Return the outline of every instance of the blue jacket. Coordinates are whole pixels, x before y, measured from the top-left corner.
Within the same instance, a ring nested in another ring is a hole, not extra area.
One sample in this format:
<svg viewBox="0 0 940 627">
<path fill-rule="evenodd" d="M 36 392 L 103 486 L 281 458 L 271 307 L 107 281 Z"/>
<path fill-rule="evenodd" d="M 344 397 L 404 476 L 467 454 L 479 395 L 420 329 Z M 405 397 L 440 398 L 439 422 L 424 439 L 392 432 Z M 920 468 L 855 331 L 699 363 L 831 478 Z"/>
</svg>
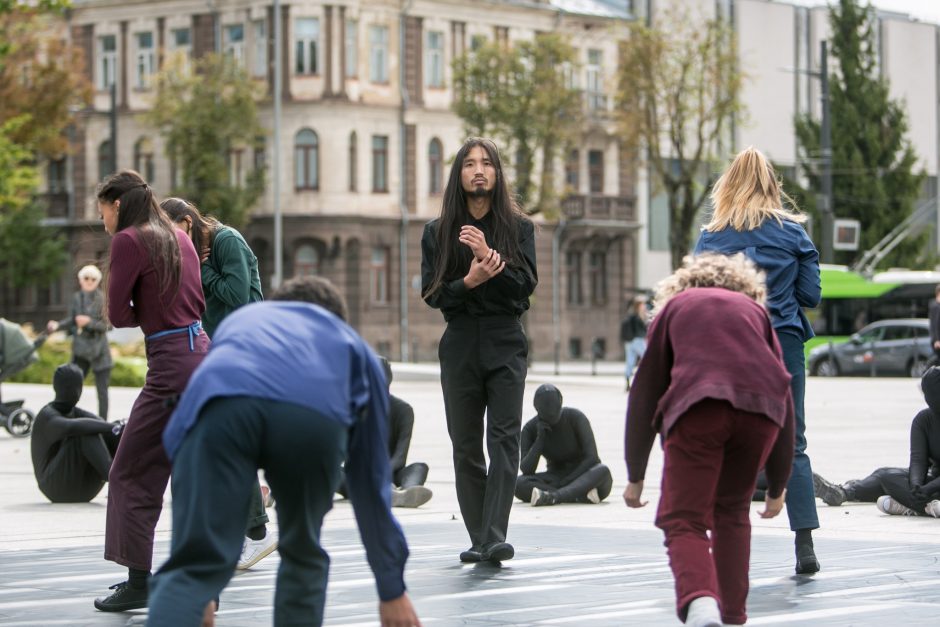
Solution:
<svg viewBox="0 0 940 627">
<path fill-rule="evenodd" d="M 403 571 L 408 552 L 405 536 L 390 510 L 391 482 L 388 451 L 389 393 L 383 369 L 367 344 L 342 320 L 318 306 L 306 303 L 274 301 L 245 305 L 226 317 L 216 331 L 209 353 L 193 374 L 164 432 L 162 442 L 171 461 L 205 405 L 215 397 L 246 396 L 292 403 L 310 409 L 349 428 L 348 452 L 345 468 L 347 483 L 367 557 L 376 579 L 380 599 L 392 600 L 404 593 Z"/>
<path fill-rule="evenodd" d="M 714 232 L 702 231 L 693 254 L 712 252 L 730 255 L 742 252 L 766 273 L 767 295 L 767 307 L 770 313 L 773 326 L 778 332 L 786 332 L 799 336 L 804 342 L 815 335 L 802 307 L 814 308 L 820 303 L 821 287 L 818 252 L 802 226 L 789 220 L 783 220 L 782 224 L 770 217 L 757 228 L 750 231 L 737 231 L 730 227 Z"/>
</svg>

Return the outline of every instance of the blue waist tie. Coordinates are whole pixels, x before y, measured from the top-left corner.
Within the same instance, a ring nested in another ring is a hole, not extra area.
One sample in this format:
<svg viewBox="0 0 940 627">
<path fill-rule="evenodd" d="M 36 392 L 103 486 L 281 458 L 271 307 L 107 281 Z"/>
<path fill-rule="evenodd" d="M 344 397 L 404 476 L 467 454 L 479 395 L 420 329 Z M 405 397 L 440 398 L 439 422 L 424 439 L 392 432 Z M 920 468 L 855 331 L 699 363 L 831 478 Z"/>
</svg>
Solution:
<svg viewBox="0 0 940 627">
<path fill-rule="evenodd" d="M 189 348 L 192 353 L 194 350 L 194 338 L 199 335 L 201 328 L 201 321 L 198 320 L 193 323 L 185 327 L 175 328 L 157 332 L 148 336 L 144 336 L 146 341 L 152 340 L 171 335 L 183 333 L 189 333 Z"/>
</svg>

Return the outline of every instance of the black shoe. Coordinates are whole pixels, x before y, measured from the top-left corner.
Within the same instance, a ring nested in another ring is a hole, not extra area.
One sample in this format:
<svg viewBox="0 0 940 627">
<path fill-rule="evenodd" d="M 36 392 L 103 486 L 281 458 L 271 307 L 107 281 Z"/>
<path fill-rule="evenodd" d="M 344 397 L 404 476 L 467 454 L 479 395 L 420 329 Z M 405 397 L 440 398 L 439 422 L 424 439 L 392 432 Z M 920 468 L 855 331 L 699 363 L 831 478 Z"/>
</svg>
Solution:
<svg viewBox="0 0 940 627">
<path fill-rule="evenodd" d="M 101 611 L 110 612 L 121 612 L 136 609 L 146 608 L 148 603 L 148 592 L 147 588 L 133 588 L 129 586 L 127 581 L 113 585 L 108 588 L 115 591 L 107 597 L 99 597 L 95 599 L 94 604 L 95 608 Z"/>
<path fill-rule="evenodd" d="M 820 570 L 820 564 L 815 554 L 813 545 L 809 544 L 801 545 L 796 548 L 796 563 L 795 570 L 796 574 L 805 575 L 814 574 Z"/>
<path fill-rule="evenodd" d="M 483 561 L 482 550 L 478 547 L 474 546 L 467 550 L 461 552 L 459 558 L 462 563 L 475 563 Z"/>
<path fill-rule="evenodd" d="M 514 549 L 511 544 L 504 542 L 496 542 L 483 549 L 482 554 L 482 559 L 489 562 L 497 564 L 503 561 L 509 560 L 514 557 Z"/>
<path fill-rule="evenodd" d="M 841 486 L 832 483 L 815 473 L 813 473 L 813 483 L 815 496 L 821 499 L 829 506 L 838 506 L 843 504 L 847 499 L 847 495 L 845 489 Z"/>
</svg>

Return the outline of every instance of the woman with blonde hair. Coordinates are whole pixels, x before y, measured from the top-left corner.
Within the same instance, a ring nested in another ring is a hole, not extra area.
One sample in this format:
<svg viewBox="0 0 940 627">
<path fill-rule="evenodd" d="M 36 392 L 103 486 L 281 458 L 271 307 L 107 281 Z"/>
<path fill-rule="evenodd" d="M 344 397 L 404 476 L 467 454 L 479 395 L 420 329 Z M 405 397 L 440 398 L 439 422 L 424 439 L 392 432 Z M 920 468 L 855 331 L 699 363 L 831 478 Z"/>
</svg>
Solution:
<svg viewBox="0 0 940 627">
<path fill-rule="evenodd" d="M 820 303 L 821 291 L 818 252 L 802 226 L 806 218 L 783 191 L 772 166 L 761 152 L 750 146 L 738 155 L 714 185 L 711 196 L 714 208 L 711 219 L 704 227 L 694 253 L 713 252 L 729 255 L 743 253 L 766 274 L 767 306 L 783 352 L 784 362 L 790 375 L 796 422 L 795 455 L 787 493 L 787 511 L 791 529 L 795 532 L 796 574 L 816 573 L 820 567 L 813 548 L 812 531 L 819 527 L 814 494 L 811 463 L 806 451 L 804 404 L 805 380 L 804 343 L 815 335 L 802 307 L 815 307 Z M 784 207 L 785 200 L 792 208 Z"/>
<path fill-rule="evenodd" d="M 750 500 L 760 468 L 766 468 L 768 487 L 763 519 L 776 516 L 782 509 L 794 451 L 794 415 L 789 387 L 790 377 L 784 365 L 780 346 L 763 303 L 765 296 L 763 276 L 744 255 L 727 256 L 710 254 L 685 258 L 683 267 L 657 286 L 653 320 L 648 329 L 647 348 L 630 391 L 626 424 L 625 449 L 629 481 L 623 497 L 628 507 L 640 507 L 647 461 L 657 432 L 663 435 L 664 462 L 660 497 L 654 524 L 662 530 L 675 581 L 677 612 L 682 621 L 693 627 L 745 624 L 750 545 Z"/>
</svg>

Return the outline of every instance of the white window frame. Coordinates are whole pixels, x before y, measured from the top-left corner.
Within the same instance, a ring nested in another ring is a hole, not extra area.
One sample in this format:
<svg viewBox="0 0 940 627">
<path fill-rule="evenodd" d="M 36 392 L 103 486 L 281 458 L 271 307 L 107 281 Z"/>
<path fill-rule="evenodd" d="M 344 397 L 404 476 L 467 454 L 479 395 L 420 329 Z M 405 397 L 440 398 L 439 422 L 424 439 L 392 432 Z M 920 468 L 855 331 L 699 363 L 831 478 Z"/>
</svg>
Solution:
<svg viewBox="0 0 940 627">
<path fill-rule="evenodd" d="M 97 72 L 97 86 L 100 91 L 108 90 L 114 84 L 116 84 L 118 55 L 117 57 L 117 36 L 113 34 L 103 35 L 98 37 L 97 46 L 98 55 Z M 113 50 L 105 50 L 105 44 L 106 40 L 110 40 L 113 44 Z"/>
<path fill-rule="evenodd" d="M 136 56 L 135 71 L 136 75 L 135 79 L 135 88 L 139 90 L 146 90 L 150 88 L 151 78 L 155 72 L 156 66 L 154 35 L 152 31 L 144 31 L 135 33 Z M 143 46 L 143 38 L 149 36 L 150 40 L 148 48 Z"/>
<path fill-rule="evenodd" d="M 387 26 L 379 24 L 374 24 L 369 26 L 370 75 L 370 81 L 374 83 L 384 84 L 389 82 L 388 60 L 389 52 L 389 30 Z"/>
<path fill-rule="evenodd" d="M 253 52 L 252 59 L 252 72 L 253 76 L 260 78 L 266 77 L 268 73 L 268 46 L 267 25 L 266 20 L 262 19 L 252 21 Z"/>
<path fill-rule="evenodd" d="M 358 77 L 358 21 L 354 19 L 347 19 L 345 26 L 345 78 L 354 78 Z"/>
<path fill-rule="evenodd" d="M 604 92 L 603 81 L 603 51 L 599 49 L 587 49 L 587 63 L 585 69 L 585 93 L 589 110 L 593 111 L 606 110 L 607 106 L 607 99 Z"/>
<path fill-rule="evenodd" d="M 225 55 L 233 59 L 239 67 L 244 67 L 245 59 L 245 51 L 244 47 L 245 43 L 244 24 L 238 23 L 224 25 L 223 29 L 224 47 L 223 51 Z M 238 33 L 237 39 L 234 35 Z"/>
<path fill-rule="evenodd" d="M 181 54 L 183 58 L 183 66 L 184 70 L 189 70 L 192 56 L 192 30 L 188 27 L 175 28 L 170 30 L 170 49 L 175 54 Z M 179 41 L 180 37 L 179 34 L 185 32 L 186 34 L 186 42 L 181 44 Z"/>
<path fill-rule="evenodd" d="M 436 88 L 442 88 L 444 85 L 444 35 L 443 31 L 427 31 L 426 35 L 425 76 L 425 83 L 427 87 Z M 431 46 L 435 39 L 437 46 Z"/>
<path fill-rule="evenodd" d="M 294 73 L 298 75 L 307 76 L 319 74 L 319 47 L 321 31 L 319 19 L 314 17 L 302 17 L 295 20 L 295 54 Z M 301 24 L 311 27 L 310 33 L 301 34 Z"/>
</svg>

